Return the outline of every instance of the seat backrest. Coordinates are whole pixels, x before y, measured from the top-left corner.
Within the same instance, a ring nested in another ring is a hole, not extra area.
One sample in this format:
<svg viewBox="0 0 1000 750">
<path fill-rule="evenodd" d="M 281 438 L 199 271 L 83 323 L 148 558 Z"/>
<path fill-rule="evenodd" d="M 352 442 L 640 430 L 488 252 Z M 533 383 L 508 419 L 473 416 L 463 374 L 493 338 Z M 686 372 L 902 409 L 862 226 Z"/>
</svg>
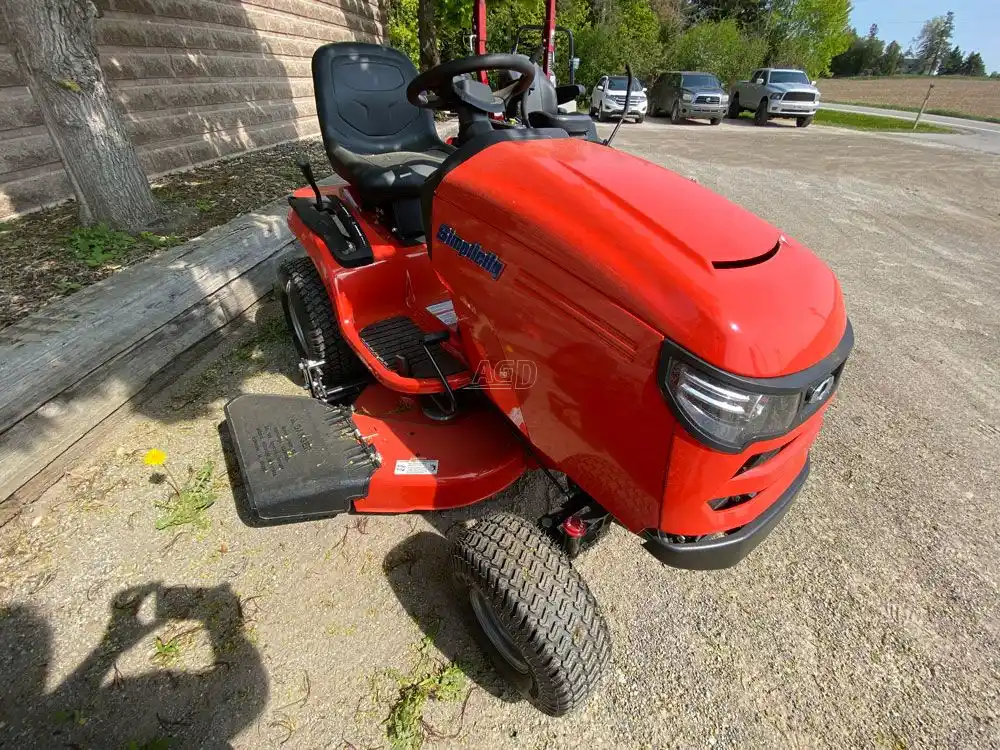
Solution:
<svg viewBox="0 0 1000 750">
<path fill-rule="evenodd" d="M 549 78 L 543 71 L 542 67 L 535 63 L 536 72 L 535 77 L 531 86 L 523 96 L 523 110 L 526 117 L 534 112 L 542 112 L 554 115 L 558 113 L 556 90 Z"/>
<path fill-rule="evenodd" d="M 317 49 L 312 58 L 312 69 L 318 117 L 325 146 L 331 160 L 335 162 L 335 152 L 341 148 L 357 154 L 375 154 L 396 151 L 419 151 L 438 140 L 431 111 L 413 106 L 406 98 L 406 88 L 416 75 L 416 70 L 406 55 L 394 49 L 380 45 L 353 42 L 327 44 Z"/>
</svg>

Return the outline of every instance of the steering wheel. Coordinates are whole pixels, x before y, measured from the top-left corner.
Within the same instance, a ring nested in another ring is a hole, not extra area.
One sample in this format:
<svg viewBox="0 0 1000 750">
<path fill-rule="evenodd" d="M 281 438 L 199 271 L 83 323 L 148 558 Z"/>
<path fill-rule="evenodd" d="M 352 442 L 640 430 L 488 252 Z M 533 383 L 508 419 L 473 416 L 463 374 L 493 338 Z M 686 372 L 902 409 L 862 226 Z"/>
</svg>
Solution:
<svg viewBox="0 0 1000 750">
<path fill-rule="evenodd" d="M 486 113 L 499 114 L 503 112 L 505 102 L 522 94 L 530 88 L 535 76 L 535 67 L 528 58 L 522 55 L 506 53 L 492 53 L 483 55 L 466 57 L 438 65 L 420 74 L 411 81 L 406 90 L 407 100 L 415 106 L 433 110 L 452 109 L 460 103 Z M 474 86 L 457 86 L 454 78 L 489 70 L 515 72 L 521 76 L 512 84 L 496 92 L 490 92 L 490 97 L 483 96 L 489 88 L 481 84 Z"/>
</svg>

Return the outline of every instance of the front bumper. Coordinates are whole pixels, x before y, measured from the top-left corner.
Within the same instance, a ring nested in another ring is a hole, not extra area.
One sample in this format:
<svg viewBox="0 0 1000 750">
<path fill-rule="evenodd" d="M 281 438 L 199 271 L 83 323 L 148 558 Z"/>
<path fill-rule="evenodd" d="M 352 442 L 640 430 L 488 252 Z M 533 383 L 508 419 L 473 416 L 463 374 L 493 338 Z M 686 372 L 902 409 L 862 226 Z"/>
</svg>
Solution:
<svg viewBox="0 0 1000 750">
<path fill-rule="evenodd" d="M 624 106 L 613 101 L 605 100 L 601 104 L 603 111 L 609 114 L 623 114 Z M 648 100 L 643 100 L 636 103 L 630 103 L 628 111 L 628 115 L 645 115 L 648 107 Z"/>
<path fill-rule="evenodd" d="M 661 562 L 672 567 L 696 570 L 716 570 L 734 566 L 749 554 L 764 540 L 783 517 L 807 479 L 810 467 L 808 456 L 802 469 L 783 493 L 753 521 L 725 536 L 690 542 L 674 542 L 665 540 L 655 531 L 643 531 L 644 540 L 643 547 Z"/>
<path fill-rule="evenodd" d="M 768 101 L 768 111 L 770 115 L 781 117 L 791 117 L 814 116 L 818 108 L 818 102 L 788 102 L 781 100 L 772 100 Z"/>
<path fill-rule="evenodd" d="M 679 110 L 682 117 L 691 118 L 720 118 L 724 116 L 728 109 L 728 104 L 701 104 L 680 102 Z"/>
</svg>

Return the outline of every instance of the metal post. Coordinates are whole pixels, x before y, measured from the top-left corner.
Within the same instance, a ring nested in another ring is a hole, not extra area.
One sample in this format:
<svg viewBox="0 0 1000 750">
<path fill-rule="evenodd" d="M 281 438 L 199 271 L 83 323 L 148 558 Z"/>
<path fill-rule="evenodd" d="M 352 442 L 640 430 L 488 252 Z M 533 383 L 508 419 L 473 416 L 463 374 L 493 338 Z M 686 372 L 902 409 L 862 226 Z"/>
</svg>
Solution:
<svg viewBox="0 0 1000 750">
<path fill-rule="evenodd" d="M 475 0 L 473 12 L 473 55 L 486 55 L 486 0 Z M 481 83 L 488 85 L 488 78 L 485 69 L 479 72 L 479 79 Z"/>
<path fill-rule="evenodd" d="M 546 0 L 546 8 L 543 37 L 543 71 L 546 76 L 551 76 L 555 50 L 556 0 Z"/>
<path fill-rule="evenodd" d="M 920 120 L 923 114 L 930 96 L 931 92 L 934 87 L 933 83 L 929 84 L 927 93 L 919 110 L 914 121 L 913 128 L 914 132 L 917 128 Z"/>
</svg>

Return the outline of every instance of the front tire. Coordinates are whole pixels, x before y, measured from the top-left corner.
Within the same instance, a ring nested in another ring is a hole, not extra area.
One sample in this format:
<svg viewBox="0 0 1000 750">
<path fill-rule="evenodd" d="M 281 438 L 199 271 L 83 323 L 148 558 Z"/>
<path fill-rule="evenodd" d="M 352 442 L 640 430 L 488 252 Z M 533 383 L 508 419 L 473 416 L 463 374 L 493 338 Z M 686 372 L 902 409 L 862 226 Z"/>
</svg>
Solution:
<svg viewBox="0 0 1000 750">
<path fill-rule="evenodd" d="M 598 121 L 604 123 L 602 122 L 607 122 L 608 118 L 603 108 L 598 108 Z"/>
<path fill-rule="evenodd" d="M 323 385 L 330 387 L 356 382 L 367 373 L 367 369 L 342 337 L 334 315 L 332 304 L 320 277 L 311 259 L 306 256 L 284 261 L 279 267 L 277 291 L 288 328 L 292 333 L 295 345 L 302 358 L 325 363 L 321 367 Z"/>
<path fill-rule="evenodd" d="M 635 120 L 636 124 L 641 124 L 643 123 L 645 119 L 645 115 L 638 115 Z"/>
<path fill-rule="evenodd" d="M 728 118 L 733 119 L 738 119 L 740 115 L 741 111 L 738 94 L 734 94 L 730 102 L 727 114 Z"/>
<path fill-rule="evenodd" d="M 804 128 L 809 126 L 813 120 L 813 116 L 803 116 L 796 118 L 796 126 L 800 128 Z"/>
<path fill-rule="evenodd" d="M 670 119 L 671 124 L 678 124 L 681 122 L 681 118 L 679 108 L 677 101 L 675 101 L 671 110 Z"/>
<path fill-rule="evenodd" d="M 607 625 L 592 593 L 566 556 L 536 524 L 510 513 L 495 513 L 478 522 L 458 540 L 452 559 L 454 576 L 461 592 L 470 600 L 480 644 L 502 676 L 539 710 L 551 716 L 562 716 L 585 701 L 593 691 L 610 657 L 610 638 Z"/>
<path fill-rule="evenodd" d="M 769 114 L 767 110 L 768 103 L 766 99 L 762 99 L 757 108 L 754 115 L 754 124 L 759 127 L 767 125 L 769 118 Z"/>
<path fill-rule="evenodd" d="M 712 126 L 716 126 L 722 123 L 722 118 L 713 118 L 709 121 Z"/>
</svg>

